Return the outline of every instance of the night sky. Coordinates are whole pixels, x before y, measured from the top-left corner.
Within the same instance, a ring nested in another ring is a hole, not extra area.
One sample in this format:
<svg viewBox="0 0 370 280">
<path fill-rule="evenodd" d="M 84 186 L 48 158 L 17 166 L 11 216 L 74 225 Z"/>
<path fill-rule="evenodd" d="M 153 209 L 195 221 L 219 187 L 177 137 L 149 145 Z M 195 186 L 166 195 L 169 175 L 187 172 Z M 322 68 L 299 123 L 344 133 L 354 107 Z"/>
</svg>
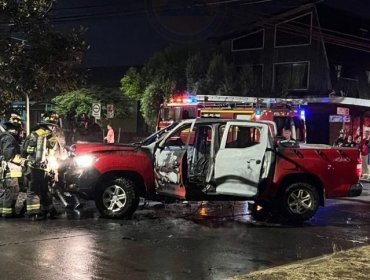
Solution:
<svg viewBox="0 0 370 280">
<path fill-rule="evenodd" d="M 69 0 L 58 0 L 53 10 L 53 24 L 60 29 L 75 27 L 81 25 L 88 28 L 86 37 L 90 47 L 84 62 L 84 66 L 91 67 L 127 66 L 144 64 L 150 56 L 170 43 L 193 44 L 199 44 L 209 37 L 218 36 L 242 28 L 250 23 L 274 13 L 290 9 L 308 1 L 306 0 L 227 0 L 223 1 L 217 0 L 199 1 L 169 0 Z M 370 0 L 326 0 L 322 1 L 327 5 L 354 13 L 360 17 L 370 18 Z"/>
</svg>

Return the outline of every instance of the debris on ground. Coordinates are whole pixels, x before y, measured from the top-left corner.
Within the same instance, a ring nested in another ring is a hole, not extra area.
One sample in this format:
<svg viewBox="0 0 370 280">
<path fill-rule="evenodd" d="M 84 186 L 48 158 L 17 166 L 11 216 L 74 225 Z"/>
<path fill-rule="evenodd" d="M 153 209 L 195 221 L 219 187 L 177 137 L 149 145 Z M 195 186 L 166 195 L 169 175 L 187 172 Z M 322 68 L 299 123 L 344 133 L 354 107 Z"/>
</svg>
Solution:
<svg viewBox="0 0 370 280">
<path fill-rule="evenodd" d="M 370 271 L 370 245 L 345 251 L 334 252 L 334 254 L 312 259 L 302 261 L 302 262 L 291 264 L 254 272 L 245 275 L 232 277 L 228 280 L 294 280 L 298 279 L 303 280 L 327 280 L 348 279 L 365 280 L 369 279 Z"/>
</svg>

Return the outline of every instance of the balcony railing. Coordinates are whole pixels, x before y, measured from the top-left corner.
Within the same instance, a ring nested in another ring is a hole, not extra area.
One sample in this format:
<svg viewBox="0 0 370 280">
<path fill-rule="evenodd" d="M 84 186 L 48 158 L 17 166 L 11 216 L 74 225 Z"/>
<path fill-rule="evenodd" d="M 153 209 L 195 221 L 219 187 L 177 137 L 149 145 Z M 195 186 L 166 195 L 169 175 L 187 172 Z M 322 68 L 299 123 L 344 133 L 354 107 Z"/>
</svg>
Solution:
<svg viewBox="0 0 370 280">
<path fill-rule="evenodd" d="M 347 97 L 350 97 L 359 98 L 359 81 L 356 79 L 347 78 L 339 77 L 337 81 L 333 84 L 333 86 L 336 92 L 336 95 Z"/>
</svg>

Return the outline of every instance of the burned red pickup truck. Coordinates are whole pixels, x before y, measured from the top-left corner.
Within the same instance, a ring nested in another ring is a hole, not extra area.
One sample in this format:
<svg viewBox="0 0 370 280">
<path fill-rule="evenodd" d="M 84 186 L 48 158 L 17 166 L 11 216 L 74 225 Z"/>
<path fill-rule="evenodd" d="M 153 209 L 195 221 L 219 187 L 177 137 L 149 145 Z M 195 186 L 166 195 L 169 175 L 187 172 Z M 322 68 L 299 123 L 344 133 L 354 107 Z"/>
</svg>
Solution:
<svg viewBox="0 0 370 280">
<path fill-rule="evenodd" d="M 326 198 L 358 196 L 362 191 L 362 186 L 359 182 L 361 171 L 361 158 L 358 150 L 351 148 L 336 148 L 325 145 L 299 144 L 287 147 L 280 145 L 276 140 L 269 124 L 260 122 L 212 119 L 197 119 L 184 121 L 149 137 L 142 142 L 128 145 L 115 144 L 75 144 L 73 164 L 65 173 L 65 186 L 69 191 L 73 190 L 86 198 L 95 200 L 97 208 L 104 217 L 121 218 L 131 216 L 138 206 L 139 197 L 146 197 L 153 200 L 162 200 L 167 197 L 183 200 L 251 200 L 289 221 L 302 221 L 311 218 L 316 212 L 319 206 L 323 206 Z"/>
</svg>

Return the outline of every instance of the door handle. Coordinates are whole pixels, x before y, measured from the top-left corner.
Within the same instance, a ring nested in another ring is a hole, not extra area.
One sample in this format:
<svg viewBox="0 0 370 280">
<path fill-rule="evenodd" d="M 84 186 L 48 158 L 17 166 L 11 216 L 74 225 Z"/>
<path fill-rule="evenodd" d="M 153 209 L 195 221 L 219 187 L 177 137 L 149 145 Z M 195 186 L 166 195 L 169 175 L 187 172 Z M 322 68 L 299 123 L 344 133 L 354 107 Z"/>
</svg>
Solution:
<svg viewBox="0 0 370 280">
<path fill-rule="evenodd" d="M 251 162 L 252 161 L 256 161 L 256 164 L 260 164 L 261 162 L 261 160 L 249 159 L 251 160 L 247 160 L 247 163 L 250 164 Z"/>
</svg>

